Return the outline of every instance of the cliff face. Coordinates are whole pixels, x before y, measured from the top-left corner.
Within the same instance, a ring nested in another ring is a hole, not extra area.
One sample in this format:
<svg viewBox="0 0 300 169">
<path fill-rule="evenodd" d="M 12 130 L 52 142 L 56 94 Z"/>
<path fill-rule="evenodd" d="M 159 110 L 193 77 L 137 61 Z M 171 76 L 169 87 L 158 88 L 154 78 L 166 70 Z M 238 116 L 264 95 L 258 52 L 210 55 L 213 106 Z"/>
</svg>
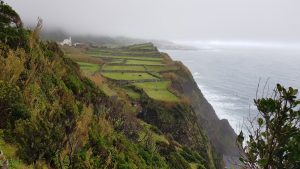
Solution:
<svg viewBox="0 0 300 169">
<path fill-rule="evenodd" d="M 143 104 L 143 111 L 139 115 L 144 121 L 150 124 L 157 126 L 162 132 L 170 135 L 175 141 L 184 146 L 188 147 L 197 152 L 204 158 L 204 164 L 206 168 L 222 168 L 222 164 L 221 159 L 219 159 L 201 126 L 197 122 L 197 118 L 195 113 L 193 109 L 189 104 L 179 103 L 170 107 L 167 107 L 163 104 L 158 102 L 154 102 L 150 100 L 145 100 Z"/>
<path fill-rule="evenodd" d="M 237 135 L 232 128 L 227 120 L 225 119 L 220 120 L 217 116 L 213 108 L 203 95 L 199 88 L 197 84 L 194 80 L 191 73 L 184 66 L 182 63 L 178 63 L 187 71 L 181 71 L 180 73 L 182 78 L 179 83 L 175 83 L 176 88 L 186 95 L 189 99 L 197 117 L 197 121 L 203 128 L 210 140 L 214 146 L 217 152 L 225 156 L 238 156 L 239 154 L 235 143 Z"/>
</svg>

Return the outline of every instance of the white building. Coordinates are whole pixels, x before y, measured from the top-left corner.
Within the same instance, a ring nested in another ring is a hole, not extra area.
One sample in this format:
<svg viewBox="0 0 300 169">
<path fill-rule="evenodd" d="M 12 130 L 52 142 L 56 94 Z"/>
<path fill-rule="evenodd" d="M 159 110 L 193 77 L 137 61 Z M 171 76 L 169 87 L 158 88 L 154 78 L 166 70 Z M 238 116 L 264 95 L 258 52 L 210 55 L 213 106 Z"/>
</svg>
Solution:
<svg viewBox="0 0 300 169">
<path fill-rule="evenodd" d="M 61 43 L 60 41 L 60 45 L 65 45 L 72 46 L 72 41 L 70 36 L 69 39 L 64 39 Z"/>
</svg>

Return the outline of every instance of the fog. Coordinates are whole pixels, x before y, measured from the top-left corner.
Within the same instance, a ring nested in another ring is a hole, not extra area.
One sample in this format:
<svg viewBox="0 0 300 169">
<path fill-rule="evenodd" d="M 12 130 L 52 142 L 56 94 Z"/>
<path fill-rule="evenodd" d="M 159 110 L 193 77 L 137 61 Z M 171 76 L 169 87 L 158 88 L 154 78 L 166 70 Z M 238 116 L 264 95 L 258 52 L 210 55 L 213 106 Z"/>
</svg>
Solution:
<svg viewBox="0 0 300 169">
<path fill-rule="evenodd" d="M 95 35 L 124 36 L 136 38 L 188 41 L 198 40 L 205 41 L 215 40 L 222 41 L 254 41 L 284 43 L 296 43 L 300 42 L 300 0 L 84 0 L 6 0 L 21 16 L 27 26 L 35 23 L 38 17 L 43 19 L 45 28 L 60 28 L 71 33 Z"/>
</svg>

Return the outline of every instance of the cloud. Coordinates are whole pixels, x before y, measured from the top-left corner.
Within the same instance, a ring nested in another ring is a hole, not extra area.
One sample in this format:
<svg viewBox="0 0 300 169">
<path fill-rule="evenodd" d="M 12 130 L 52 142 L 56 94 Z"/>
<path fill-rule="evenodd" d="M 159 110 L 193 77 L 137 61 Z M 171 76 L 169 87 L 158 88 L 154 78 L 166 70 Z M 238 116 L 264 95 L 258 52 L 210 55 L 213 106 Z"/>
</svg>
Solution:
<svg viewBox="0 0 300 169">
<path fill-rule="evenodd" d="M 209 40 L 213 39 L 230 40 L 249 40 L 254 41 L 258 40 L 275 41 L 300 41 L 300 10 L 297 9 L 300 5 L 300 0 L 208 0 L 104 0 L 44 0 L 8 0 L 7 3 L 11 5 L 19 12 L 25 23 L 31 24 L 36 22 L 37 17 L 41 17 L 44 21 L 44 26 L 50 28 L 62 28 L 72 33 L 119 36 L 117 35 L 139 38 L 161 39 L 174 40 Z"/>
</svg>

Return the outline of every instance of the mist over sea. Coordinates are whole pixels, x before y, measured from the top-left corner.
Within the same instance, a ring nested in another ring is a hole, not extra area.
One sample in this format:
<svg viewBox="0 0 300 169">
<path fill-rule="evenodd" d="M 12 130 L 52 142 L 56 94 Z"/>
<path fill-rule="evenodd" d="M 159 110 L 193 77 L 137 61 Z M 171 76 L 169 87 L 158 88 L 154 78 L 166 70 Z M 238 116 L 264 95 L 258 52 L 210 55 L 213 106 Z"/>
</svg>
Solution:
<svg viewBox="0 0 300 169">
<path fill-rule="evenodd" d="M 291 86 L 300 89 L 300 48 L 264 47 L 253 46 L 249 47 L 233 46 L 227 47 L 216 46 L 197 50 L 159 50 L 168 53 L 172 59 L 181 61 L 189 68 L 202 92 L 206 98 L 212 105 L 220 119 L 228 119 L 231 125 L 236 132 L 242 129 L 242 125 L 244 120 L 257 114 L 257 111 L 253 103 L 253 99 L 256 97 L 256 93 L 259 81 L 260 79 L 260 86 L 258 91 L 258 97 L 265 95 L 270 95 L 276 84 L 279 83 L 287 87 Z M 263 90 L 266 81 L 268 81 L 264 91 Z"/>
</svg>

